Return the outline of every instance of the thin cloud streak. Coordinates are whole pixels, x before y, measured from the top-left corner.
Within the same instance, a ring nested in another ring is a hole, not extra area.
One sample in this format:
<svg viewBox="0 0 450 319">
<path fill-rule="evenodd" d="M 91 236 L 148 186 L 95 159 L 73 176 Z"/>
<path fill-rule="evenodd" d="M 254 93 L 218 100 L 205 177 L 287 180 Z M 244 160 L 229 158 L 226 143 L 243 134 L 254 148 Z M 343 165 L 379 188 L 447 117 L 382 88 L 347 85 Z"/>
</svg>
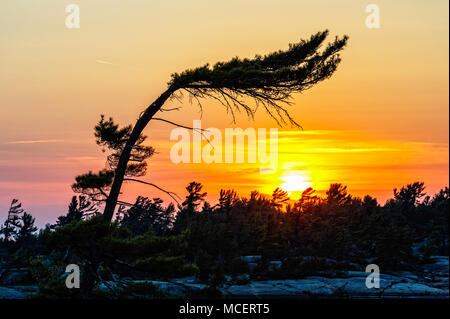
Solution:
<svg viewBox="0 0 450 319">
<path fill-rule="evenodd" d="M 50 139 L 46 140 L 24 140 L 12 141 L 4 143 L 5 144 L 30 144 L 47 143 L 53 143 L 64 142 L 64 140 Z"/>
<path fill-rule="evenodd" d="M 341 148 L 314 148 L 312 149 L 305 149 L 301 150 L 301 152 L 314 153 L 337 153 L 358 152 L 370 152 L 389 151 L 394 151 L 397 149 L 387 148 L 347 148 L 349 149 Z"/>
<path fill-rule="evenodd" d="M 96 60 L 95 62 L 100 64 L 113 65 L 113 63 L 111 62 L 106 61 L 102 60 Z"/>
</svg>

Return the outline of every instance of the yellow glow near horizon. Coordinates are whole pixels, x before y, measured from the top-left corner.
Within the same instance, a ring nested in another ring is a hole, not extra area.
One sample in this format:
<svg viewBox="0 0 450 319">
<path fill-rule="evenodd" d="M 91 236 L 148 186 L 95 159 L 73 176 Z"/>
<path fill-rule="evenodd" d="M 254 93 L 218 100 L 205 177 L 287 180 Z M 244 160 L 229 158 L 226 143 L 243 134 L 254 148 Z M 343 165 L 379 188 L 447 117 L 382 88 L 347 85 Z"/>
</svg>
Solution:
<svg viewBox="0 0 450 319">
<path fill-rule="evenodd" d="M 307 172 L 299 171 L 293 171 L 286 173 L 288 174 L 279 178 L 284 181 L 279 187 L 285 191 L 289 193 L 290 196 L 293 195 L 296 197 L 293 193 L 297 192 L 301 192 L 313 185 L 313 184 L 310 180 L 309 176 L 307 176 Z"/>
</svg>

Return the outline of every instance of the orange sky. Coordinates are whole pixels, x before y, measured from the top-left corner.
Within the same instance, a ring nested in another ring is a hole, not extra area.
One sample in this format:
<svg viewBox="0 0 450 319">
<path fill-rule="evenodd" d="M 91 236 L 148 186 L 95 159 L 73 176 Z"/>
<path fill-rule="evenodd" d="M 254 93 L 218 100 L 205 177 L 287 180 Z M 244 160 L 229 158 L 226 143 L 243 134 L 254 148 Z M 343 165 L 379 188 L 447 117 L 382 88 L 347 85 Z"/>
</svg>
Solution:
<svg viewBox="0 0 450 319">
<path fill-rule="evenodd" d="M 342 54 L 343 62 L 332 78 L 295 97 L 292 114 L 306 131 L 298 132 L 289 127 L 279 128 L 279 167 L 273 174 L 260 174 L 258 164 L 172 164 L 169 159 L 171 125 L 153 122 L 147 129 L 148 141 L 158 152 L 151 161 L 149 172 L 145 179 L 185 196 L 184 187 L 192 180 L 203 182 L 213 201 L 220 188 L 235 188 L 245 195 L 254 189 L 267 192 L 284 183 L 310 185 L 322 192 L 331 182 L 343 182 L 354 195 L 374 194 L 383 202 L 392 194 L 392 189 L 417 180 L 424 181 L 431 193 L 448 184 L 449 137 L 448 84 L 448 1 L 385 1 L 324 1 L 268 1 L 262 0 L 236 1 L 100 1 L 86 0 L 72 1 L 80 6 L 81 28 L 69 30 L 65 26 L 65 2 L 53 0 L 8 0 L 0 2 L 0 105 L 1 109 L 0 144 L 0 219 L 6 216 L 6 211 L 12 198 L 19 198 L 41 225 L 64 213 L 72 193 L 70 187 L 75 175 L 104 167 L 104 156 L 93 141 L 93 127 L 101 114 L 112 116 L 122 124 L 133 123 L 140 111 L 163 90 L 172 72 L 237 56 L 248 57 L 281 49 L 320 30 L 329 29 L 331 36 L 349 34 L 350 42 Z M 220 104 L 205 100 L 202 126 L 223 129 L 227 127 L 277 127 L 266 114 L 260 112 L 252 123 L 242 114 L 235 125 Z M 181 111 L 160 114 L 165 118 L 189 126 L 200 117 L 199 108 L 186 102 L 171 102 L 167 106 L 183 106 Z M 376 3 L 380 7 L 381 29 L 368 29 L 365 25 L 367 3 Z M 164 196 L 151 188 L 126 185 L 124 198 L 130 200 L 138 193 L 147 196 Z"/>
</svg>

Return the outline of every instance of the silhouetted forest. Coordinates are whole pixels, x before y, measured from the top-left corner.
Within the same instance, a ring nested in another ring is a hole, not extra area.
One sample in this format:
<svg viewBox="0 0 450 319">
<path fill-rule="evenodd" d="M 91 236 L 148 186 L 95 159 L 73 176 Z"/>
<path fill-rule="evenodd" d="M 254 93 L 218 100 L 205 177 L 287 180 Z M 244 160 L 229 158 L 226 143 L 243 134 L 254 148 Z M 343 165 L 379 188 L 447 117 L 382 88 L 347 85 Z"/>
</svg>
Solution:
<svg viewBox="0 0 450 319">
<path fill-rule="evenodd" d="M 24 211 L 19 201 L 13 200 L 6 220 L 1 229 L 0 256 L 16 267 L 29 267 L 31 271 L 29 280 L 39 286 L 39 297 L 106 297 L 97 288 L 100 283 L 117 277 L 135 279 L 162 279 L 194 275 L 209 284 L 208 296 L 214 296 L 215 289 L 223 283 L 226 276 L 237 277 L 243 273 L 249 273 L 252 280 L 271 278 L 299 278 L 310 275 L 337 275 L 342 271 L 373 263 L 385 270 L 413 269 L 432 255 L 448 255 L 449 249 L 449 190 L 447 186 L 434 196 L 426 196 L 424 184 L 417 182 L 395 190 L 392 198 L 382 206 L 373 197 L 358 198 L 348 194 L 346 187 L 340 184 L 332 184 L 324 196 L 319 196 L 309 187 L 296 202 L 289 200 L 286 192 L 276 189 L 270 197 L 253 191 L 249 197 L 242 197 L 232 190 L 222 190 L 217 205 L 210 205 L 200 183 L 192 182 L 186 187 L 187 195 L 182 203 L 165 205 L 160 198 L 138 197 L 131 207 L 121 206 L 112 224 L 101 218 L 99 207 L 83 196 L 74 196 L 65 215 L 58 217 L 56 223 L 37 231 L 33 217 Z M 65 288 L 63 276 L 67 264 L 78 264 L 83 272 L 81 289 L 70 290 Z M 248 265 L 240 256 L 261 255 L 256 267 L 250 271 Z M 150 285 L 136 289 L 150 289 L 157 298 L 158 290 Z M 271 267 L 271 260 L 282 261 L 278 268 Z"/>
</svg>

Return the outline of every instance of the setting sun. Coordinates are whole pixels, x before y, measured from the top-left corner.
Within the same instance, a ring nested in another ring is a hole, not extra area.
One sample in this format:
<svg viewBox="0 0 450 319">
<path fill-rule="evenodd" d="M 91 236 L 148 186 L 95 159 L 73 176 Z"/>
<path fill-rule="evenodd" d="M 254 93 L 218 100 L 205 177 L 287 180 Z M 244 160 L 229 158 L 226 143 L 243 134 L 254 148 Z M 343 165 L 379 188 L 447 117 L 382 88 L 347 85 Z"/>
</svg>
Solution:
<svg viewBox="0 0 450 319">
<path fill-rule="evenodd" d="M 297 171 L 299 172 L 289 172 L 289 175 L 283 176 L 279 178 L 285 182 L 280 185 L 280 186 L 283 190 L 288 192 L 290 196 L 292 192 L 300 192 L 312 186 L 312 182 L 310 180 L 309 182 L 309 177 L 304 173 L 306 172 Z"/>
</svg>

